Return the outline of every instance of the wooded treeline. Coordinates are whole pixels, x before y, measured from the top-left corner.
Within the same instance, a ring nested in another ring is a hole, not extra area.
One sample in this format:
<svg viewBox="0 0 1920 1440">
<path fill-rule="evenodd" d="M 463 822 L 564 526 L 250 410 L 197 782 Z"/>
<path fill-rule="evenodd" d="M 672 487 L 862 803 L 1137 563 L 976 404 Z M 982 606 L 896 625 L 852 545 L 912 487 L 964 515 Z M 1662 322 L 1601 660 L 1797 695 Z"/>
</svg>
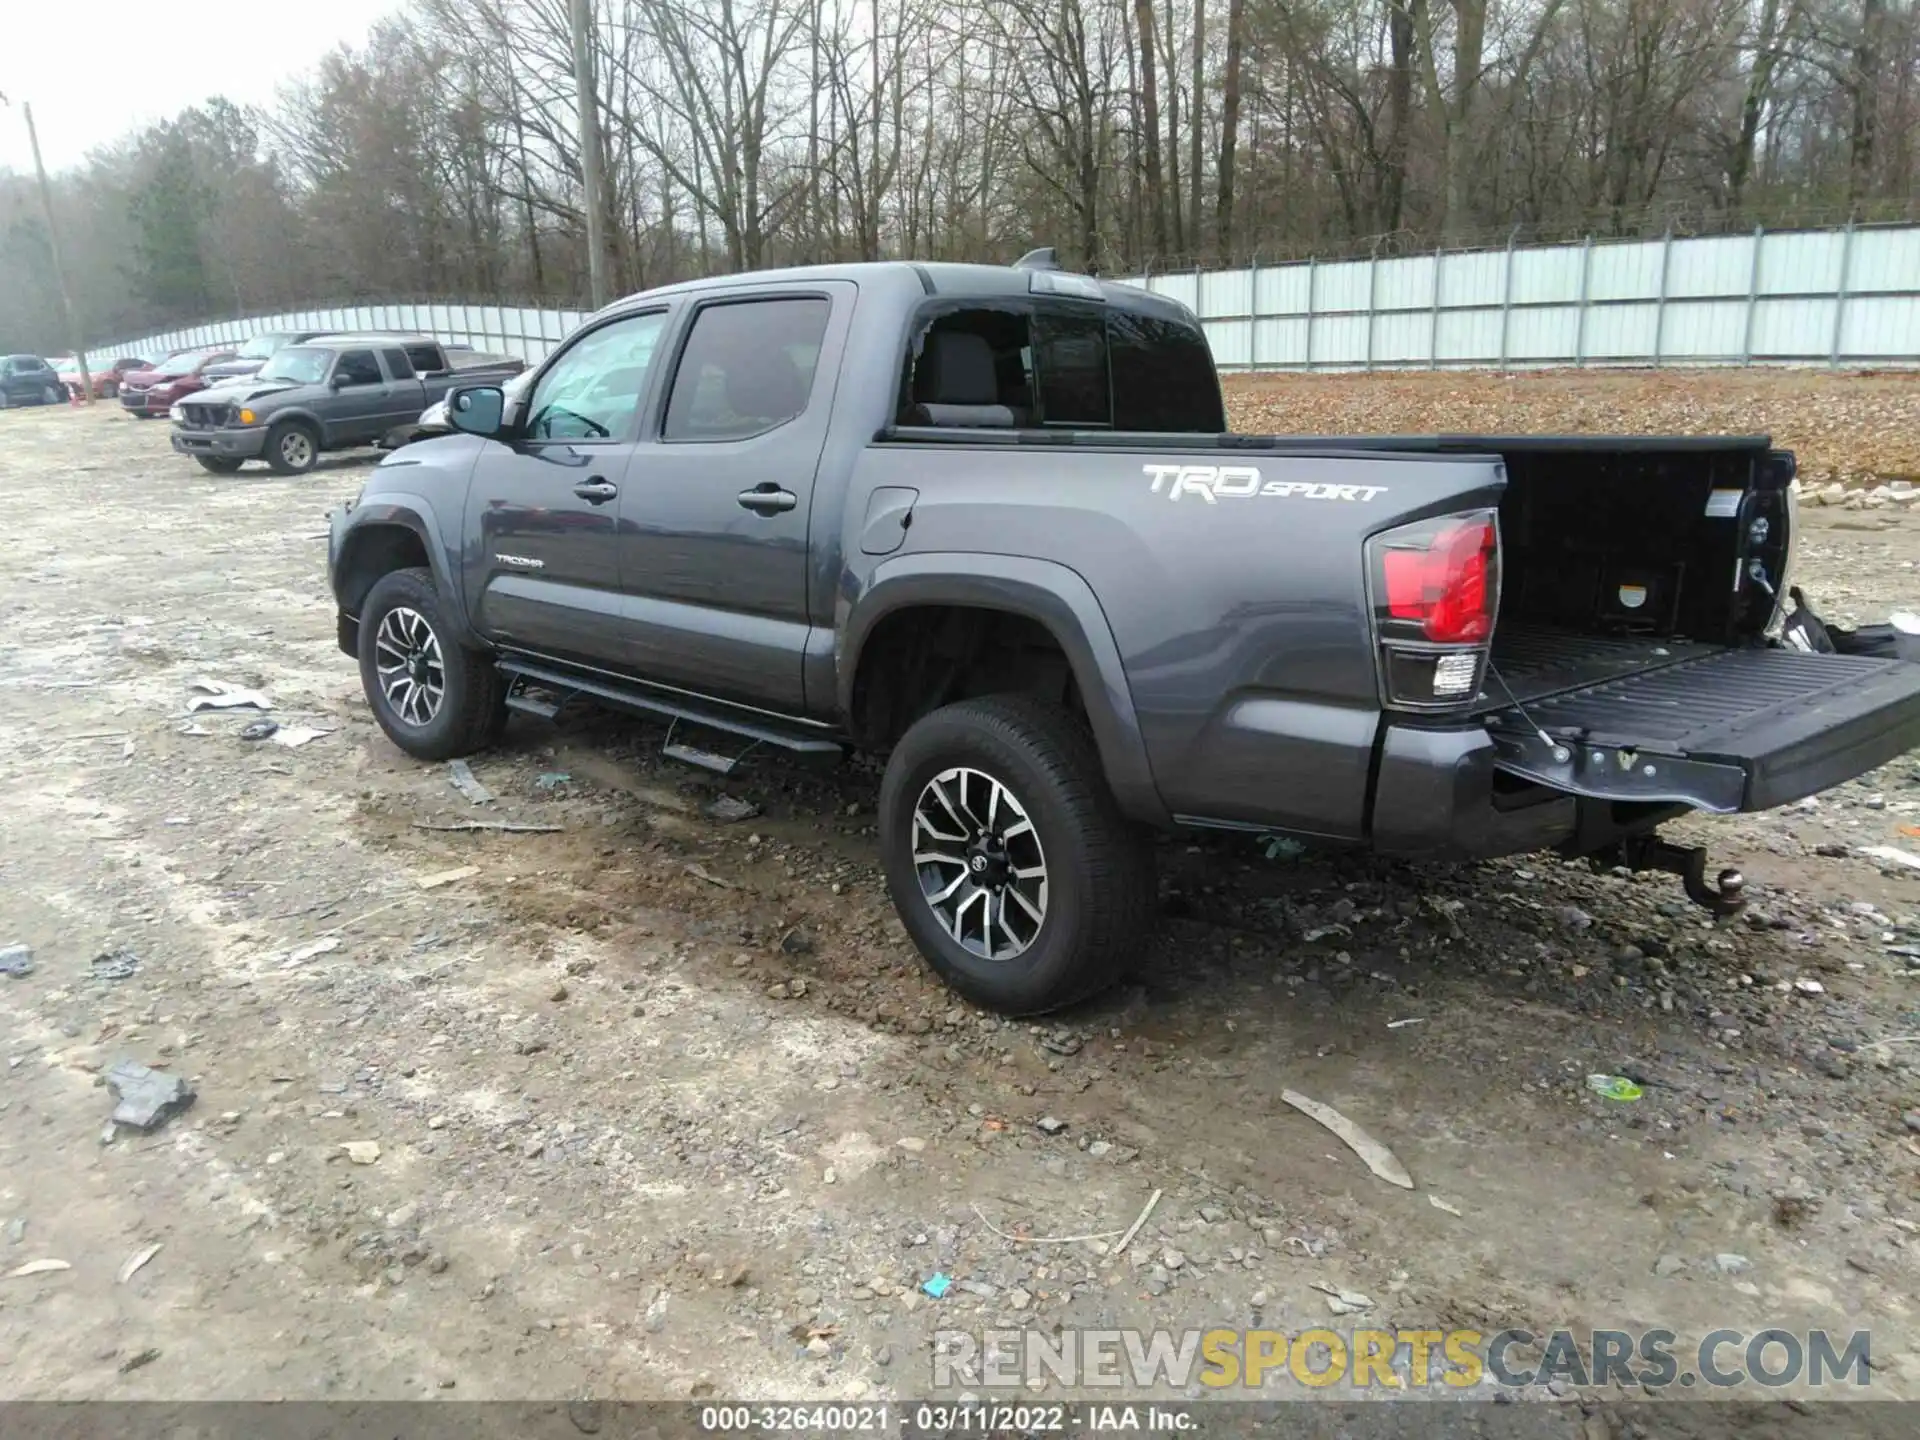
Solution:
<svg viewBox="0 0 1920 1440">
<path fill-rule="evenodd" d="M 1913 0 L 594 0 L 593 58 L 614 293 L 707 272 L 836 258 L 1007 259 L 1038 243 L 1106 272 L 1534 239 L 1872 220 L 1911 214 L 1920 191 L 1920 25 Z M 54 182 L 74 292 L 90 337 L 329 300 L 423 296 L 584 301 L 587 272 L 567 0 L 420 0 L 357 46 L 327 55 L 259 112 L 216 101 L 129 137 Z M 60 348 L 55 292 L 31 177 L 0 175 L 0 345 Z"/>
</svg>

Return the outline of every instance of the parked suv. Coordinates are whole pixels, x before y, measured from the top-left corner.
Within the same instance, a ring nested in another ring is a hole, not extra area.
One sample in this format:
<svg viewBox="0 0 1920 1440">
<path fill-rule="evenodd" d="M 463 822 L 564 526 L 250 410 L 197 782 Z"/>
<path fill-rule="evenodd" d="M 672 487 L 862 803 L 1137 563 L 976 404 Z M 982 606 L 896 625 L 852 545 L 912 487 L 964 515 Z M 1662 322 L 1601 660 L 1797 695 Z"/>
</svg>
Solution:
<svg viewBox="0 0 1920 1440">
<path fill-rule="evenodd" d="M 329 333 L 323 330 L 263 332 L 250 338 L 237 349 L 232 358 L 207 367 L 204 375 L 210 385 L 226 380 L 256 374 L 269 359 L 289 345 L 303 344 Z"/>
<path fill-rule="evenodd" d="M 414 443 L 386 458 L 332 523 L 330 566 L 342 649 L 354 656 L 376 721 L 409 754 L 443 760 L 495 742 L 510 711 L 549 718 L 579 700 L 681 721 L 673 755 L 726 770 L 724 750 L 886 754 L 877 820 L 885 883 L 910 936 L 942 977 L 980 1003 L 1015 1014 L 1083 997 L 1121 972 L 1155 915 L 1149 828 L 1204 827 L 1440 861 L 1541 851 L 1681 874 L 1690 897 L 1719 914 L 1739 906 L 1738 876 L 1705 879 L 1705 850 L 1668 843 L 1658 827 L 1680 815 L 1778 807 L 1863 774 L 1920 743 L 1920 663 L 1787 649 L 1768 640 L 1790 586 L 1794 460 L 1761 437 L 1297 437 L 1226 435 L 1220 387 L 1202 330 L 1187 308 L 1134 288 L 1058 272 L 1039 256 L 1022 268 L 895 263 L 762 273 L 670 287 L 619 301 L 577 329 L 511 407 L 497 383 L 455 389 L 447 411 L 459 434 Z M 689 721 L 722 738 L 688 745 Z"/>
<path fill-rule="evenodd" d="M 43 358 L 29 354 L 15 354 L 0 358 L 0 408 L 15 406 L 55 404 L 64 402 L 68 397 L 65 385 Z"/>
</svg>

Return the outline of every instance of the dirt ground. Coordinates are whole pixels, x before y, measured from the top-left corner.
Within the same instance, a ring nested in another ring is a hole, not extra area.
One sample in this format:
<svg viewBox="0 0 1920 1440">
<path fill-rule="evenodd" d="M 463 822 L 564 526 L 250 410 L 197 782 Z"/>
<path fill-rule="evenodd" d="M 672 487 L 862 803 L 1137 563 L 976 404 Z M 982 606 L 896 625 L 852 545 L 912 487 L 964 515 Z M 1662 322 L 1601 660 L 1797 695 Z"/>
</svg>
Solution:
<svg viewBox="0 0 1920 1440">
<path fill-rule="evenodd" d="M 33 973 L 0 980 L 0 1277 L 38 1259 L 71 1266 L 0 1280 L 0 1398 L 877 1398 L 927 1395 L 936 1328 L 1424 1326 L 1872 1330 L 1874 1398 L 1919 1396 L 1920 872 L 1884 873 L 1858 847 L 1920 844 L 1920 763 L 1913 758 L 1788 812 L 1687 827 L 1752 880 L 1750 914 L 1715 927 L 1665 877 L 1605 875 L 1543 859 L 1425 870 L 1336 855 L 1268 860 L 1253 843 L 1169 840 L 1161 857 L 1168 920 L 1132 981 L 1049 1024 L 1004 1023 L 956 1001 L 923 970 L 887 905 L 873 852 L 874 769 L 750 768 L 725 783 L 659 759 L 660 730 L 607 718 L 514 723 L 504 748 L 474 760 L 482 805 L 383 739 L 333 638 L 323 514 L 358 488 L 367 459 L 335 460 L 307 478 L 211 477 L 169 453 L 165 431 L 98 407 L 0 415 L 0 481 L 14 534 L 0 596 L 0 942 L 32 946 Z M 1920 604 L 1920 517 L 1813 510 L 1800 552 L 1801 583 L 1861 619 Z M 104 1071 L 126 1058 L 190 1079 L 198 1102 L 151 1133 L 109 1132 Z M 1287 1088 L 1336 1106 L 1394 1149 L 1417 1184 L 1395 1189 L 1279 1097 Z M 299 748 L 238 738 L 253 712 L 187 712 L 200 677 L 266 690 L 279 723 L 327 731 Z M 1335 1322 L 1318 1284 L 1365 1292 L 1365 1314 Z M 1645 1095 L 1627 1104 L 1591 1092 L 1590 1073 L 1631 1076 Z M 559 827 L 550 834 L 432 830 L 474 818 Z M 703 811 L 723 791 L 762 810 L 731 824 Z M 1113 1245 L 1157 1190 L 1163 1197 L 1123 1256 Z M 1555 1381 L 1551 1394 L 1589 1401 L 1612 1394 Z M 939 1301 L 918 1288 L 938 1271 L 955 1282 Z"/>
</svg>

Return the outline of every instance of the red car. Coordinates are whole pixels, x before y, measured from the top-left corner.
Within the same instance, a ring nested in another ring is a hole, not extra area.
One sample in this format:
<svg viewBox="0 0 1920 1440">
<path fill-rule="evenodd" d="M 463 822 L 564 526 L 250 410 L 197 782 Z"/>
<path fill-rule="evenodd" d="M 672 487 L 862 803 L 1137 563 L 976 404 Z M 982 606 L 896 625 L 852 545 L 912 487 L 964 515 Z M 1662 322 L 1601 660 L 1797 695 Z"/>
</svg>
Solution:
<svg viewBox="0 0 1920 1440">
<path fill-rule="evenodd" d="M 118 386 L 123 409 L 142 419 L 166 416 L 171 406 L 185 396 L 205 388 L 209 382 L 202 375 L 206 367 L 233 358 L 235 352 L 230 348 L 183 350 L 150 369 L 136 370 L 122 376 Z"/>
<path fill-rule="evenodd" d="M 105 356 L 89 357 L 89 375 L 95 399 L 114 398 L 118 393 L 126 374 L 151 369 L 154 362 L 136 357 L 126 357 L 108 360 Z M 80 367 L 74 356 L 65 356 L 49 360 L 48 365 L 55 370 L 60 381 L 67 386 L 70 395 L 79 390 L 81 383 Z"/>
</svg>

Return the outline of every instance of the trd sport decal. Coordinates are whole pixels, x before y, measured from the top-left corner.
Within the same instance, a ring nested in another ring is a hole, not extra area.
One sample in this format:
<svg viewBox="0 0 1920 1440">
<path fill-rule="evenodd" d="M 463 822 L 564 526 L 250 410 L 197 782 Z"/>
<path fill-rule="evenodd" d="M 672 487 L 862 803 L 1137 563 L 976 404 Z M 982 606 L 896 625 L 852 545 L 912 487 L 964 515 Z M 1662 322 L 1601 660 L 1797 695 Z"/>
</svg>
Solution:
<svg viewBox="0 0 1920 1440">
<path fill-rule="evenodd" d="M 1152 480 L 1151 493 L 1164 493 L 1175 502 L 1184 494 L 1194 494 L 1210 505 L 1224 498 L 1269 497 L 1368 502 L 1387 490 L 1386 486 L 1263 480 L 1259 468 L 1249 466 L 1175 465 L 1146 464 L 1141 469 Z"/>
</svg>

